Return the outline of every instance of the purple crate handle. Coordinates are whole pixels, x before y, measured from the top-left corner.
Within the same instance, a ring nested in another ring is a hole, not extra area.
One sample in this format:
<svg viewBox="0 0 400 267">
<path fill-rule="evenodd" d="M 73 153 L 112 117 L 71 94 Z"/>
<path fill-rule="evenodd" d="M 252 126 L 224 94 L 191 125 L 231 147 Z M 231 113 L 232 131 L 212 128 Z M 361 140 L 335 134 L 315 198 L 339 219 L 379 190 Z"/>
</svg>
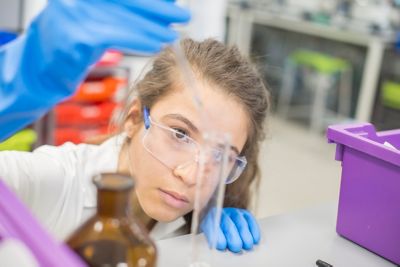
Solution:
<svg viewBox="0 0 400 267">
<path fill-rule="evenodd" d="M 86 266 L 72 251 L 63 244 L 56 243 L 45 231 L 22 203 L 7 187 L 0 179 L 0 241 L 5 238 L 15 238 L 23 242 L 31 251 L 40 265 L 43 267 L 82 267 Z"/>
<path fill-rule="evenodd" d="M 391 163 L 397 166 L 400 166 L 400 150 L 394 150 L 387 147 L 382 142 L 391 140 L 385 138 L 385 136 L 393 136 L 400 135 L 400 129 L 396 130 L 386 131 L 377 133 L 373 125 L 369 123 L 360 123 L 362 124 L 340 125 L 329 126 L 327 132 L 328 143 L 337 143 L 336 155 L 335 159 L 342 161 L 343 145 L 344 145 L 360 151 L 374 157 Z"/>
</svg>

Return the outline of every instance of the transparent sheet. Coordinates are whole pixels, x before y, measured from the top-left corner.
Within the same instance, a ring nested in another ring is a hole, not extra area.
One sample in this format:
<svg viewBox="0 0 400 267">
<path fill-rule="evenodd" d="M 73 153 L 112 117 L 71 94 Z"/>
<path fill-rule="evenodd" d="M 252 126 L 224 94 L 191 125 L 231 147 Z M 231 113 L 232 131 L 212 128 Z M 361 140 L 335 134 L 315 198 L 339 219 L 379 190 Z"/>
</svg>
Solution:
<svg viewBox="0 0 400 267">
<path fill-rule="evenodd" d="M 196 179 L 196 190 L 194 210 L 192 214 L 191 235 L 191 253 L 188 266 L 195 267 L 212 266 L 214 254 L 216 250 L 218 234 L 220 230 L 219 226 L 220 224 L 222 207 L 224 198 L 225 186 L 225 182 L 228 172 L 228 161 L 230 146 L 230 138 L 227 134 L 213 133 L 208 133 L 205 137 L 205 144 L 199 160 L 199 167 Z M 208 240 L 208 245 L 212 253 L 200 253 L 201 250 L 204 250 L 204 238 L 199 236 L 199 233 L 206 228 L 212 238 Z"/>
<path fill-rule="evenodd" d="M 192 98 L 201 119 L 200 129 L 203 129 L 203 141 L 197 163 L 196 182 L 196 191 L 194 207 L 191 220 L 191 253 L 188 259 L 188 266 L 195 267 L 212 266 L 213 256 L 216 251 L 219 228 L 224 197 L 226 178 L 230 170 L 228 164 L 231 146 L 229 133 L 216 132 L 208 125 L 209 119 L 205 110 L 203 110 L 203 101 L 207 101 L 201 98 L 201 89 L 196 81 L 196 77 L 189 63 L 186 58 L 183 50 L 180 45 L 178 40 L 173 46 L 176 55 L 177 65 L 182 75 L 185 89 L 190 91 L 193 97 Z M 210 238 L 207 242 L 209 247 L 204 249 L 205 237 L 200 234 L 204 228 L 207 228 Z M 211 253 L 199 253 L 205 249 L 209 249 Z M 184 32 L 180 37 L 184 39 Z M 190 9 L 190 4 L 185 7 Z M 194 1 L 189 1 L 191 5 Z"/>
</svg>

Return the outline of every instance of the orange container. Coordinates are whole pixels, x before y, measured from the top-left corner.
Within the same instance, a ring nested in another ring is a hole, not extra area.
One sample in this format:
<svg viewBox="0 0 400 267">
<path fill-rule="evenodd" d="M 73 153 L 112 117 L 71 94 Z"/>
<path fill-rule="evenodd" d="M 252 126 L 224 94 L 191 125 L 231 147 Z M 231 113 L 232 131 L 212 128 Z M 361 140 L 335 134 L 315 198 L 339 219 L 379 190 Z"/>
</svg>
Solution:
<svg viewBox="0 0 400 267">
<path fill-rule="evenodd" d="M 100 80 L 90 81 L 86 81 L 82 83 L 76 93 L 70 100 L 74 101 L 83 102 L 95 102 L 108 101 L 112 99 L 116 91 L 121 87 L 126 85 L 126 79 L 117 78 L 115 77 L 110 77 Z"/>
<path fill-rule="evenodd" d="M 97 104 L 82 104 L 69 102 L 58 105 L 55 109 L 55 116 L 57 125 L 78 125 L 99 124 L 103 124 L 108 123 L 117 104 L 113 102 L 105 102 Z"/>
</svg>

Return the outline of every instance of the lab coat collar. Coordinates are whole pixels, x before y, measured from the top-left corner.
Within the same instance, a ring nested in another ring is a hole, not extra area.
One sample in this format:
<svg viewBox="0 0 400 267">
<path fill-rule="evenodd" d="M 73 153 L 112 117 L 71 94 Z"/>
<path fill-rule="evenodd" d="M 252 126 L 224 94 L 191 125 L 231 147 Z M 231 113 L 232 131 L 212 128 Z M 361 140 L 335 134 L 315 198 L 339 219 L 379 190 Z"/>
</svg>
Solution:
<svg viewBox="0 0 400 267">
<path fill-rule="evenodd" d="M 180 235 L 185 234 L 184 229 L 185 231 L 184 227 L 186 223 L 183 217 L 180 217 L 174 221 L 170 222 L 157 222 L 153 228 L 150 232 L 150 237 L 154 240 L 160 240 L 173 237 Z"/>
<path fill-rule="evenodd" d="M 88 173 L 84 175 L 87 177 L 93 177 L 96 175 L 107 172 L 116 172 L 117 170 L 119 154 L 123 144 L 126 138 L 126 134 L 122 133 L 114 136 L 110 138 L 101 144 L 93 146 L 96 149 L 92 150 L 91 148 L 92 153 L 88 153 L 88 158 L 86 162 L 88 162 L 91 164 L 85 164 L 85 167 L 88 171 Z M 97 203 L 97 190 L 93 183 L 92 179 L 87 179 L 85 184 L 83 188 L 84 200 L 84 204 L 85 208 L 95 207 Z"/>
</svg>

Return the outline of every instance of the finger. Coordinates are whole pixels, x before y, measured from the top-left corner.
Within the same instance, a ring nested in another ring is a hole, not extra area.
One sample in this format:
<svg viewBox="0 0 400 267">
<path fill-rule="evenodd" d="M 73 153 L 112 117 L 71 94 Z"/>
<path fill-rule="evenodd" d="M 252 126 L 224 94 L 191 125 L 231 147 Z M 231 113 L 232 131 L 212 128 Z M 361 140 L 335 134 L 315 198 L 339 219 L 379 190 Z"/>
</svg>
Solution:
<svg viewBox="0 0 400 267">
<path fill-rule="evenodd" d="M 219 250 L 225 250 L 227 246 L 227 244 L 225 236 L 220 227 L 220 225 L 218 222 L 217 233 L 215 233 L 215 214 L 214 210 L 210 210 L 209 212 L 203 220 L 200 226 L 201 229 L 205 235 L 210 248 L 214 248 L 214 247 Z M 217 238 L 216 240 L 214 239 Z"/>
<path fill-rule="evenodd" d="M 249 229 L 251 233 L 255 244 L 258 244 L 260 240 L 261 235 L 260 233 L 260 229 L 256 219 L 255 218 L 250 212 L 244 209 L 241 209 L 243 216 L 247 222 L 248 226 Z"/>
<path fill-rule="evenodd" d="M 243 243 L 243 248 L 246 250 L 250 250 L 253 248 L 254 242 L 253 237 L 249 229 L 248 223 L 247 222 L 242 214 L 241 210 L 236 208 L 225 208 L 228 214 L 232 219 L 232 220 L 235 224 L 236 228 L 237 228 Z"/>
<path fill-rule="evenodd" d="M 117 2 L 120 6 L 122 4 L 126 8 L 132 11 L 140 13 L 146 16 L 152 17 L 154 19 L 163 21 L 166 23 L 181 23 L 188 22 L 190 18 L 190 14 L 188 10 L 181 7 L 170 1 L 156 0 L 113 0 L 113 2 Z"/>
<path fill-rule="evenodd" d="M 226 250 L 227 246 L 227 241 L 223 232 L 221 228 L 219 226 L 218 229 L 218 237 L 216 247 L 218 250 L 222 251 Z M 211 246 L 212 248 L 212 245 Z"/>
<path fill-rule="evenodd" d="M 94 27 L 88 30 L 92 36 L 87 38 L 93 38 L 93 40 L 89 42 L 98 47 L 102 47 L 105 49 L 113 48 L 119 50 L 127 52 L 136 52 L 152 54 L 161 51 L 161 50 L 165 44 L 162 40 L 152 37 L 139 31 L 131 31 L 128 35 L 127 30 L 121 29 L 115 29 L 115 27 L 109 26 L 102 27 L 104 28 Z"/>
<path fill-rule="evenodd" d="M 179 36 L 174 29 L 168 25 L 161 23 L 156 20 L 143 16 L 139 14 L 132 13 L 120 8 L 114 8 L 111 10 L 105 11 L 101 20 L 105 21 L 104 22 L 104 26 L 100 29 L 108 29 L 113 32 L 118 31 L 122 33 L 127 36 L 129 36 L 134 32 L 141 33 L 146 36 L 157 40 L 161 42 L 172 42 Z M 93 25 L 97 27 L 99 25 Z M 94 14 L 97 16 L 99 14 Z"/>
<path fill-rule="evenodd" d="M 152 54 L 159 52 L 163 48 L 163 44 L 159 41 L 153 39 L 142 35 L 134 34 L 130 35 L 131 38 L 120 35 L 120 39 L 116 33 L 112 36 L 116 38 L 103 42 L 107 48 L 112 48 L 117 50 L 121 50 L 125 52 Z M 132 38 L 136 38 L 133 42 Z"/>
<path fill-rule="evenodd" d="M 243 244 L 238 231 L 234 223 L 233 223 L 231 219 L 223 210 L 221 216 L 222 214 L 221 221 L 221 227 L 224 234 L 227 242 L 227 246 L 230 251 L 237 253 L 241 251 L 242 249 Z"/>
</svg>

